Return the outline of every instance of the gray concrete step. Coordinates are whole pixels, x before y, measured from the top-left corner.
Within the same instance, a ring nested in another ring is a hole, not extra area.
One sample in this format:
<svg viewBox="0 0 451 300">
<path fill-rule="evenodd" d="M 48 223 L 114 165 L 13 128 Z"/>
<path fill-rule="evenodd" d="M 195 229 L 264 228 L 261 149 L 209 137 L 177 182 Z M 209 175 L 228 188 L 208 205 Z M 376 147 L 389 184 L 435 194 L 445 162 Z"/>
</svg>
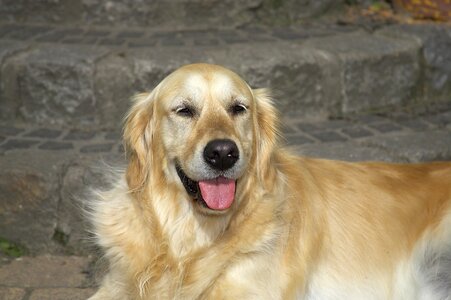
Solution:
<svg viewBox="0 0 451 300">
<path fill-rule="evenodd" d="M 274 90 L 277 106 L 282 112 L 312 119 L 341 116 L 356 113 L 393 110 L 408 106 L 425 106 L 440 102 L 451 102 L 451 27 L 444 25 L 399 25 L 385 26 L 371 33 L 357 27 L 320 25 L 296 28 L 189 31 L 149 31 L 144 29 L 124 30 L 105 28 L 61 27 L 9 24 L 2 24 L 0 30 L 0 119 L 49 126 L 89 128 L 118 128 L 122 117 L 129 106 L 128 98 L 135 93 L 150 90 L 167 74 L 182 65 L 195 62 L 205 62 L 222 64 L 238 72 L 254 87 L 269 87 Z"/>
<path fill-rule="evenodd" d="M 105 1 L 101 0 L 64 0 L 60 1 L 48 0 L 33 1 L 25 0 L 0 0 L 0 19 L 13 21 L 40 22 L 59 24 L 123 26 L 123 27 L 136 26 L 181 29 L 233 28 L 249 24 L 289 24 L 317 17 L 337 10 L 343 7 L 346 1 L 342 0 L 305 0 L 301 1 L 291 0 L 278 1 L 256 0 L 227 1 L 219 0 L 176 0 L 154 1 L 116 0 Z"/>
<path fill-rule="evenodd" d="M 56 256 L 44 255 L 35 257 L 23 257 L 16 259 L 5 259 L 0 262 L 0 299 L 9 300 L 63 300 L 67 299 L 80 300 L 84 300 L 94 294 L 95 290 L 91 276 L 92 269 L 91 258 L 87 257 L 67 256 Z"/>
<path fill-rule="evenodd" d="M 33 126 L 22 127 L 5 124 L 0 126 L 0 237 L 23 247 L 25 253 L 34 255 L 47 253 L 84 255 L 95 252 L 88 233 L 89 226 L 82 214 L 90 187 L 99 188 L 108 186 L 108 178 L 111 168 L 123 168 L 125 164 L 123 152 L 120 141 L 120 132 L 112 131 L 88 131 L 52 129 Z M 307 122 L 302 118 L 285 115 L 282 119 L 284 136 L 282 142 L 287 144 L 300 154 L 311 156 L 352 161 L 371 160 L 398 162 L 413 162 L 443 160 L 451 160 L 451 106 L 445 106 L 436 112 L 419 116 L 401 115 L 394 117 L 385 117 L 373 115 L 362 115 L 351 118 L 312 122 Z"/>
</svg>

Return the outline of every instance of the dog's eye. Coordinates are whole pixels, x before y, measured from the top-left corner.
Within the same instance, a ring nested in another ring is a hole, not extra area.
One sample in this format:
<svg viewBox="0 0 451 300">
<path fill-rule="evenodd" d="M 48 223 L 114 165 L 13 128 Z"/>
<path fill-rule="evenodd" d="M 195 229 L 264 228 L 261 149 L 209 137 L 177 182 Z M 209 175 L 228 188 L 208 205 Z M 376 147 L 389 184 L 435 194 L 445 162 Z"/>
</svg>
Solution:
<svg viewBox="0 0 451 300">
<path fill-rule="evenodd" d="M 247 111 L 247 107 L 245 105 L 241 104 L 236 104 L 232 106 L 230 110 L 233 115 L 236 115 L 244 113 Z"/>
<path fill-rule="evenodd" d="M 193 117 L 194 115 L 194 109 L 190 107 L 186 106 L 178 108 L 175 111 L 177 115 L 185 117 Z"/>
</svg>

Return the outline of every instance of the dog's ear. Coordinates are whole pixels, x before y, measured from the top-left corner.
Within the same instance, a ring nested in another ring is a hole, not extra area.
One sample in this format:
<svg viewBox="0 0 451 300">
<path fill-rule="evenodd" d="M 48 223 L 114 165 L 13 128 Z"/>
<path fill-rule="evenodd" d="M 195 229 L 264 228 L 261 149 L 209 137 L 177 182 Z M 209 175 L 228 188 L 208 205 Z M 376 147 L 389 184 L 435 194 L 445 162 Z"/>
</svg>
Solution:
<svg viewBox="0 0 451 300">
<path fill-rule="evenodd" d="M 125 118 L 123 135 L 125 151 L 129 161 L 126 173 L 126 180 L 131 191 L 137 191 L 141 189 L 147 180 L 148 172 L 152 164 L 151 145 L 152 139 L 154 132 L 153 119 L 155 90 L 154 92 L 139 94 L 134 97 L 132 106 Z"/>
<path fill-rule="evenodd" d="M 257 150 L 256 161 L 257 172 L 264 178 L 270 178 L 267 174 L 279 135 L 279 124 L 277 111 L 273 105 L 269 90 L 265 89 L 254 89 L 253 93 L 256 104 L 257 115 L 256 118 L 257 125 L 256 126 L 256 146 Z"/>
</svg>

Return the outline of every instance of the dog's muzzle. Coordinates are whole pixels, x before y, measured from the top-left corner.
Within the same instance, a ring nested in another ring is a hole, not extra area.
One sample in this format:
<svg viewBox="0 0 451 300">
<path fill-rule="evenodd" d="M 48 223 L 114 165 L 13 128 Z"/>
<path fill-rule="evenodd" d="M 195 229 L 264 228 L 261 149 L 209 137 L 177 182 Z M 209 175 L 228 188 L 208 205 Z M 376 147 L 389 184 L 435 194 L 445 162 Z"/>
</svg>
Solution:
<svg viewBox="0 0 451 300">
<path fill-rule="evenodd" d="M 225 177 L 224 173 L 235 165 L 239 158 L 239 151 L 235 142 L 229 139 L 217 139 L 209 142 L 205 147 L 203 153 L 203 158 L 205 162 L 211 169 L 212 173 L 217 173 L 216 177 L 197 181 L 190 179 L 177 162 L 176 165 L 176 171 L 188 194 L 199 202 L 203 206 L 213 210 L 219 211 L 228 209 L 234 202 L 236 186 L 236 180 Z"/>
</svg>

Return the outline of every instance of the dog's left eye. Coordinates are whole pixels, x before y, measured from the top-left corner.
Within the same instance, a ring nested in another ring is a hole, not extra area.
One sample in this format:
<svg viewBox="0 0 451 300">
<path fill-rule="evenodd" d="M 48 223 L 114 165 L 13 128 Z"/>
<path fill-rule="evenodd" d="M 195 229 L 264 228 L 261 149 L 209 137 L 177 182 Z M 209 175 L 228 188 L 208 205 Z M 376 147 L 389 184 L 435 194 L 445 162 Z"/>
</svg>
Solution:
<svg viewBox="0 0 451 300">
<path fill-rule="evenodd" d="M 180 116 L 187 117 L 193 117 L 195 112 L 193 108 L 186 106 L 185 107 L 181 107 L 175 110 L 176 114 Z"/>
<path fill-rule="evenodd" d="M 232 106 L 230 110 L 233 115 L 236 115 L 244 113 L 247 111 L 247 107 L 245 105 L 241 104 L 236 104 Z"/>
</svg>

